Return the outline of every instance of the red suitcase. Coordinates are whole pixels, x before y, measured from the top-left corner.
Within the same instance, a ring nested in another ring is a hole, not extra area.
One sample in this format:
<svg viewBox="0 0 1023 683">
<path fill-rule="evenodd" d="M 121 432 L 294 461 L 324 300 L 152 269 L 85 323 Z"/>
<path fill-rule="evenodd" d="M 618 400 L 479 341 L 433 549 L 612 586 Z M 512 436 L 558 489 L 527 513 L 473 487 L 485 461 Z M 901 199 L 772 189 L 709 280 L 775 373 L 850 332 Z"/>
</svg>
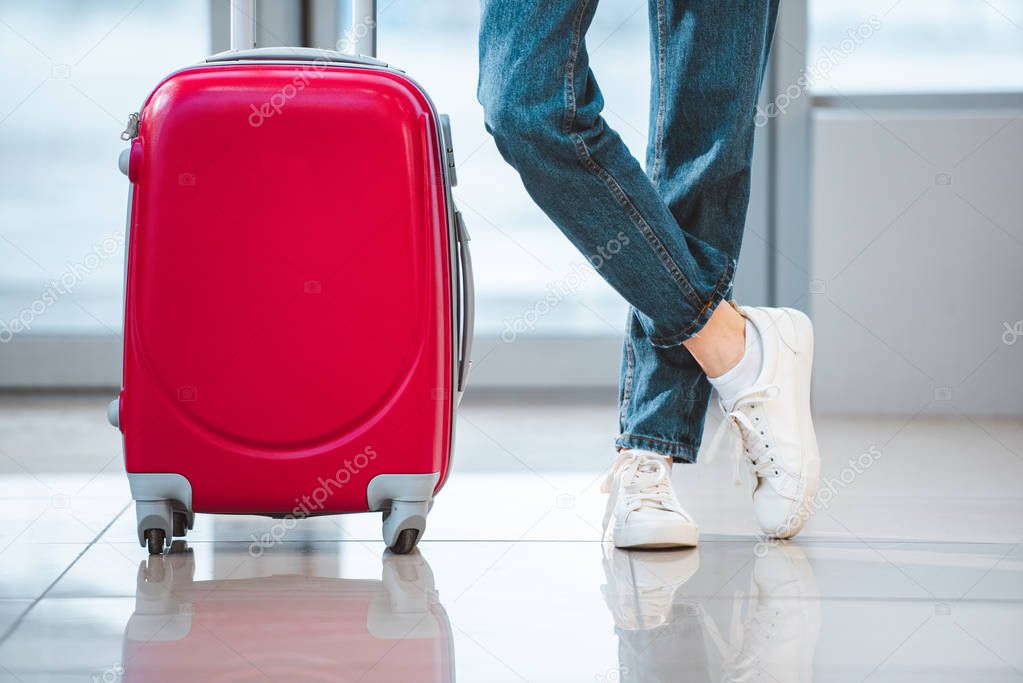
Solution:
<svg viewBox="0 0 1023 683">
<path fill-rule="evenodd" d="M 383 511 L 383 540 L 394 552 L 409 552 L 421 537 L 432 498 L 446 478 L 453 435 L 453 413 L 465 384 L 472 333 L 472 275 L 464 224 L 453 203 L 454 162 L 449 127 L 422 89 L 404 73 L 374 59 L 304 48 L 264 48 L 222 53 L 166 77 L 131 118 L 120 166 L 130 179 L 122 391 L 107 413 L 123 434 L 126 468 L 136 506 L 139 542 L 155 554 L 192 527 L 195 512 L 264 514 L 289 519 L 331 513 Z"/>
</svg>

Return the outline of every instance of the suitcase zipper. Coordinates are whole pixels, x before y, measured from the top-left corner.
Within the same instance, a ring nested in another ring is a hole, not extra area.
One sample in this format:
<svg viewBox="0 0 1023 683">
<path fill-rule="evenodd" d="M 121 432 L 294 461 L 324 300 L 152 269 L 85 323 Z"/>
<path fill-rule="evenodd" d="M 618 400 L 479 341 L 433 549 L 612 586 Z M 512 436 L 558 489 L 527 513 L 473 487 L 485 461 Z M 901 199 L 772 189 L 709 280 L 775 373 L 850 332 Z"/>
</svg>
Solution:
<svg viewBox="0 0 1023 683">
<path fill-rule="evenodd" d="M 121 139 L 126 141 L 131 140 L 138 136 L 139 125 L 140 121 L 140 114 L 137 112 L 129 115 L 129 116 L 126 128 L 121 134 Z"/>
</svg>

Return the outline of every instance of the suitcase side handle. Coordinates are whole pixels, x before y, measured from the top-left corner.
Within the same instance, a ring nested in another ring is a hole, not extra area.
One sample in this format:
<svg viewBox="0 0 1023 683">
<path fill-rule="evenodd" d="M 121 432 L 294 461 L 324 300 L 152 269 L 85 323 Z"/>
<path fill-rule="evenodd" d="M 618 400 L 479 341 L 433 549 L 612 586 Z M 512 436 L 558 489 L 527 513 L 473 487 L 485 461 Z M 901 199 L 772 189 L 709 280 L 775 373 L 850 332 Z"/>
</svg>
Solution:
<svg viewBox="0 0 1023 683">
<path fill-rule="evenodd" d="M 459 345 L 458 374 L 458 382 L 457 389 L 459 393 L 464 392 L 467 382 L 471 361 L 471 351 L 474 333 L 475 305 L 473 269 L 469 244 L 470 238 L 461 212 L 456 210 L 455 214 L 458 236 L 458 254 L 461 277 L 460 289 L 461 299 L 461 332 Z"/>
</svg>

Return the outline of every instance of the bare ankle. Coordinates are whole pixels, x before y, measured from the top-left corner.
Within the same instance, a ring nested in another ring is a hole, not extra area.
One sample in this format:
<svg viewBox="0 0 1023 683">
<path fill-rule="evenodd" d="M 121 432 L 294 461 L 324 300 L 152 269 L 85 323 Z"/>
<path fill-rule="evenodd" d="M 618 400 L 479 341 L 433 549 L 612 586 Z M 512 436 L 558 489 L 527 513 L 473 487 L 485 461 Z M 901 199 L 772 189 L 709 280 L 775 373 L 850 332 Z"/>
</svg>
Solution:
<svg viewBox="0 0 1023 683">
<path fill-rule="evenodd" d="M 743 356 L 745 348 L 745 318 L 727 301 L 722 301 L 717 307 L 704 327 L 695 335 L 682 343 L 709 377 L 719 377 L 735 366 Z"/>
</svg>

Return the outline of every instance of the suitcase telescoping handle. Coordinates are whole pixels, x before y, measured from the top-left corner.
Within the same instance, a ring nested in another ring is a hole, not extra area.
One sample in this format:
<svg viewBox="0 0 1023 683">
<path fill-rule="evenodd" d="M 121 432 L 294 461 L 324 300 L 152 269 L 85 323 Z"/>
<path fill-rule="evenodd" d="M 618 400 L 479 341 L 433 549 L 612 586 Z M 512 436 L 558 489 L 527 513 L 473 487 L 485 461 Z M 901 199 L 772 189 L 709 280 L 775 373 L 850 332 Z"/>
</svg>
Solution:
<svg viewBox="0 0 1023 683">
<path fill-rule="evenodd" d="M 377 0 L 350 0 L 352 8 L 349 25 L 342 29 L 343 33 L 342 40 L 339 44 L 339 50 L 355 55 L 364 55 L 370 57 L 377 57 Z"/>
<path fill-rule="evenodd" d="M 351 14 L 342 30 L 343 34 L 342 39 L 338 43 L 338 50 L 356 56 L 361 55 L 371 57 L 376 57 L 377 9 L 376 0 L 349 0 L 351 5 Z M 230 26 L 231 30 L 230 45 L 232 51 L 249 50 L 256 47 L 256 0 L 230 0 Z"/>
<path fill-rule="evenodd" d="M 230 50 L 246 50 L 256 48 L 256 0 L 230 0 Z"/>
</svg>

